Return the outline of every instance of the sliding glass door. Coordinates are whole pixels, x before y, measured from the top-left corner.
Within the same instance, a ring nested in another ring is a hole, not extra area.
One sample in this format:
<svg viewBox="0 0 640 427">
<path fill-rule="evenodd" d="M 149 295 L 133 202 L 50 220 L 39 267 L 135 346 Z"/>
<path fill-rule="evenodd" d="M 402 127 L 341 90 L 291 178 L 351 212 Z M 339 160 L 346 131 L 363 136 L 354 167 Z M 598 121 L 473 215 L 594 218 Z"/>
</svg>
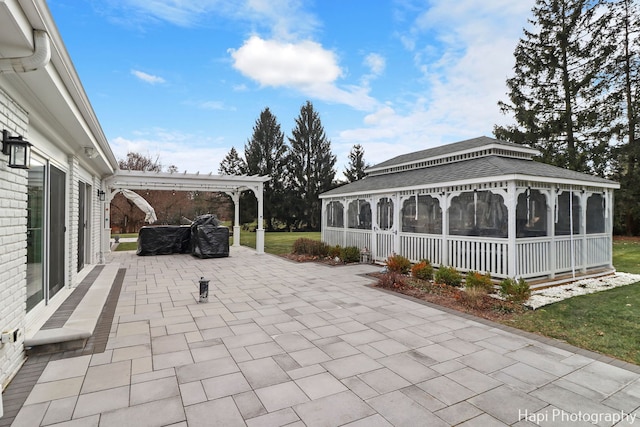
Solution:
<svg viewBox="0 0 640 427">
<path fill-rule="evenodd" d="M 65 236 L 66 230 L 65 203 L 66 173 L 43 160 L 33 155 L 28 173 L 27 224 L 27 312 L 31 310 L 42 302 L 46 302 L 65 286 Z"/>
<path fill-rule="evenodd" d="M 44 260 L 45 236 L 44 232 L 45 226 L 45 201 L 46 194 L 45 190 L 46 182 L 45 177 L 46 167 L 44 163 L 32 158 L 30 168 L 28 172 L 27 224 L 27 311 L 29 311 L 39 303 L 44 300 L 44 273 L 45 269 L 44 265 L 45 259 Z"/>
</svg>

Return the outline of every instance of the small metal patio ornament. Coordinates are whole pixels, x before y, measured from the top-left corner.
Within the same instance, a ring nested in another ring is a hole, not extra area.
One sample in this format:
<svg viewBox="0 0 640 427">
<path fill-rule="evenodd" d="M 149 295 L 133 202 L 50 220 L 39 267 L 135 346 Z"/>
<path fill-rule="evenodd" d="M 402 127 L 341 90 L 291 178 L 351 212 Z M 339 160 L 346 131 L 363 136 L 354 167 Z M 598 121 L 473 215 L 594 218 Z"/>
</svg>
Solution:
<svg viewBox="0 0 640 427">
<path fill-rule="evenodd" d="M 200 291 L 199 302 L 202 303 L 207 303 L 208 301 L 209 285 L 209 280 L 205 279 L 202 276 L 199 282 L 199 293 Z"/>
</svg>

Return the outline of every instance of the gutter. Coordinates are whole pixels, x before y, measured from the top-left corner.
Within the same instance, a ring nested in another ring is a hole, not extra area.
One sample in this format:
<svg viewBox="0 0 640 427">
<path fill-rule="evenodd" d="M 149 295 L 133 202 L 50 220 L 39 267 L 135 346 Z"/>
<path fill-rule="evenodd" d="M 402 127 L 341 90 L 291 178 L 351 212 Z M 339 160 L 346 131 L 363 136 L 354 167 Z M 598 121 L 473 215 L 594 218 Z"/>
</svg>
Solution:
<svg viewBox="0 0 640 427">
<path fill-rule="evenodd" d="M 51 53 L 50 40 L 46 31 L 40 30 L 33 30 L 34 46 L 34 51 L 32 55 L 26 57 L 8 58 L 0 58 L 0 73 L 22 73 L 37 70 L 47 65 L 51 58 Z"/>
</svg>

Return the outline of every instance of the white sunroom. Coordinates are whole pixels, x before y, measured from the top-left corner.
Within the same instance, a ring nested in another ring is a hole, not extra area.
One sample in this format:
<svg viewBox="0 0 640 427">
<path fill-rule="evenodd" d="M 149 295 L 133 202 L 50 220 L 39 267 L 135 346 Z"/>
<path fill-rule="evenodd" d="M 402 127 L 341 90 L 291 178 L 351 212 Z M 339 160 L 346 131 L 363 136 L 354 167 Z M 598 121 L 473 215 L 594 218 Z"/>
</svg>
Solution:
<svg viewBox="0 0 640 427">
<path fill-rule="evenodd" d="M 322 240 L 330 245 L 355 246 L 370 253 L 374 261 L 382 262 L 391 254 L 403 255 L 415 263 L 426 258 L 435 266 L 452 266 L 462 271 L 488 272 L 495 278 L 515 277 L 550 280 L 612 272 L 612 244 L 613 190 L 619 188 L 619 183 L 598 177 L 553 166 L 533 160 L 538 150 L 486 137 L 481 137 L 399 156 L 369 168 L 365 178 L 329 191 L 322 194 Z"/>
</svg>

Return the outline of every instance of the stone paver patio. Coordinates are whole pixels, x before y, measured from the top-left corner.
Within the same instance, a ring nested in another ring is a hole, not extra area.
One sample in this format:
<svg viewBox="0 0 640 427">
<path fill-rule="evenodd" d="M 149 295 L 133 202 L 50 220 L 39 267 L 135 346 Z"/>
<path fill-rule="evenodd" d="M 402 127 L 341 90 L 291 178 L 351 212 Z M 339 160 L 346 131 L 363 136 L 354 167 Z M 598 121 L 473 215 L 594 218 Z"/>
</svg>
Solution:
<svg viewBox="0 0 640 427">
<path fill-rule="evenodd" d="M 257 255 L 250 249 L 233 247 L 229 258 L 203 260 L 187 255 L 139 257 L 129 253 L 113 253 L 109 260 L 127 269 L 105 352 L 49 361 L 12 425 L 16 426 L 315 426 L 409 426 L 592 425 L 630 425 L 640 414 L 640 373 L 623 364 L 547 340 L 512 332 L 505 328 L 365 286 L 373 282 L 361 274 L 379 269 L 368 265 L 330 267 L 314 264 L 298 264 L 270 255 Z M 198 303 L 198 281 L 201 276 L 211 280 L 209 303 Z"/>
</svg>

